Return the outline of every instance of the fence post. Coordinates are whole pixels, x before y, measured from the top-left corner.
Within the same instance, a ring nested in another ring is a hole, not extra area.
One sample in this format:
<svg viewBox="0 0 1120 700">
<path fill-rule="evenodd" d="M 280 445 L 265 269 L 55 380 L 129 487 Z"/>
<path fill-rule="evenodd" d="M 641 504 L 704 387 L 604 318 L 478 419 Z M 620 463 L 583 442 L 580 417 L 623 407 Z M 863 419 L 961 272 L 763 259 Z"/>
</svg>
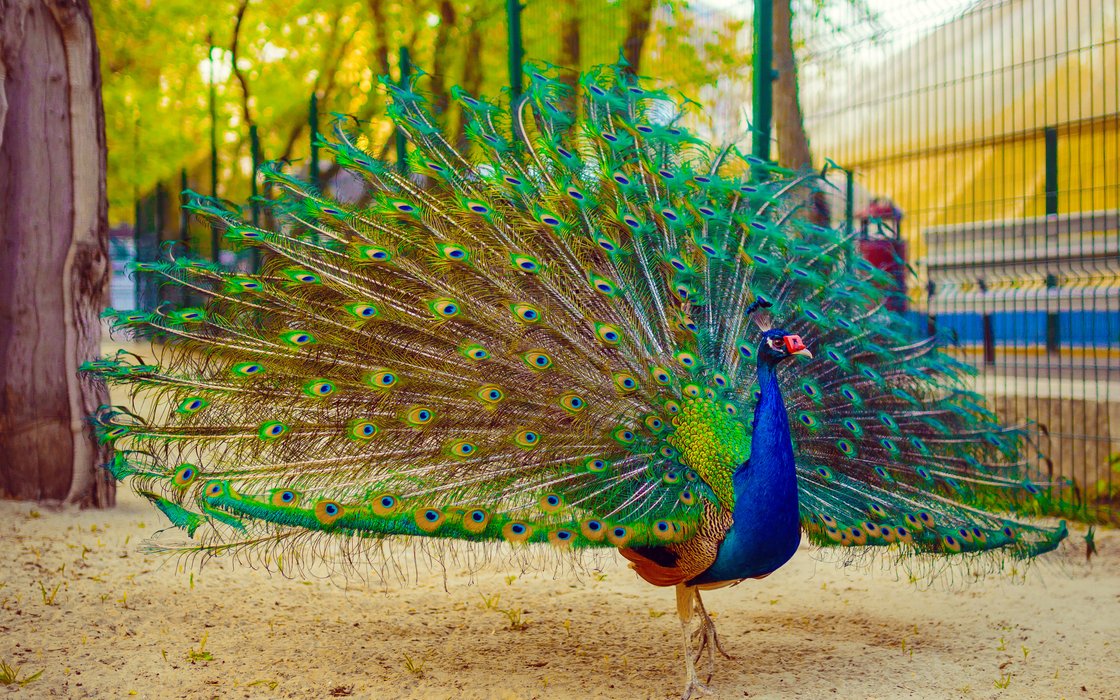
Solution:
<svg viewBox="0 0 1120 700">
<path fill-rule="evenodd" d="M 1046 349 L 1049 354 L 1058 354 L 1060 350 L 1060 332 L 1059 313 L 1048 311 L 1046 317 Z M 1058 279 L 1056 275 L 1052 273 L 1047 273 L 1045 280 L 1045 285 L 1048 290 L 1058 289 Z"/>
<path fill-rule="evenodd" d="M 770 143 L 772 112 L 772 83 L 775 77 L 773 67 L 773 0 L 755 0 L 753 20 L 753 48 L 754 52 L 752 86 L 752 135 L 752 155 L 766 161 L 770 161 Z M 766 174 L 761 169 L 755 169 L 755 180 L 762 180 Z"/>
<path fill-rule="evenodd" d="M 407 141 L 403 132 L 398 128 L 395 135 L 396 145 L 396 167 L 398 172 L 403 175 L 408 174 L 407 151 Z M 409 51 L 407 46 L 401 46 L 399 50 L 399 68 L 400 78 L 399 85 L 402 90 L 408 90 L 411 72 L 411 65 Z"/>
<path fill-rule="evenodd" d="M 309 180 L 316 189 L 320 188 L 319 148 L 317 142 L 319 132 L 318 107 L 318 101 L 317 94 L 313 92 L 310 98 L 308 119 L 310 135 Z"/>
<path fill-rule="evenodd" d="M 254 227 L 260 227 L 260 208 L 258 184 L 258 175 L 261 162 L 260 142 L 257 125 L 251 124 L 249 131 L 252 164 L 251 183 L 251 220 Z M 259 271 L 259 250 L 254 246 L 250 246 L 249 253 L 249 262 L 250 270 L 254 272 Z"/>
<path fill-rule="evenodd" d="M 932 337 L 936 335 L 936 318 L 932 310 L 932 303 L 934 295 L 936 291 L 936 284 L 932 281 L 927 281 L 927 336 Z"/>
<path fill-rule="evenodd" d="M 982 317 L 982 330 L 983 360 L 985 365 L 994 365 L 995 361 L 995 352 L 994 331 L 992 317 L 991 313 L 985 308 Z M 978 284 L 981 292 L 985 294 L 988 290 L 985 279 L 979 279 Z M 983 303 L 986 305 L 986 298 Z"/>
<path fill-rule="evenodd" d="M 209 106 L 210 126 L 210 154 L 211 196 L 217 199 L 218 175 L 216 90 L 215 61 L 214 52 L 213 35 L 211 31 L 208 35 Z M 213 262 L 220 262 L 220 239 L 217 227 L 211 223 L 211 257 Z"/>
<path fill-rule="evenodd" d="M 511 104 L 516 103 L 522 94 L 523 76 L 522 70 L 523 58 L 523 52 L 521 22 L 521 13 L 524 7 L 519 0 L 507 0 L 506 7 L 508 22 L 508 59 L 511 96 Z"/>
<path fill-rule="evenodd" d="M 846 178 L 845 203 L 845 231 L 848 236 L 851 236 L 854 230 L 854 172 L 850 169 L 845 169 Z"/>
<path fill-rule="evenodd" d="M 133 241 L 134 245 L 133 260 L 137 261 L 141 261 L 140 247 L 141 245 L 143 224 L 142 215 L 143 198 L 136 195 L 134 205 L 134 232 Z M 141 275 L 135 272 L 132 274 L 134 287 L 134 308 L 138 310 L 142 308 L 141 301 Z"/>
<path fill-rule="evenodd" d="M 183 205 L 182 198 L 182 193 L 188 189 L 188 178 L 186 168 L 181 168 L 180 175 L 179 219 L 179 240 L 185 247 L 189 247 L 190 242 L 189 221 L 189 216 L 186 209 Z"/>
<path fill-rule="evenodd" d="M 1045 155 L 1045 212 L 1049 217 L 1058 214 L 1058 183 L 1057 130 L 1053 127 L 1046 127 L 1044 131 Z M 1058 311 L 1052 311 L 1048 309 L 1046 316 L 1046 350 L 1048 354 L 1057 354 L 1060 350 L 1060 327 Z M 1058 279 L 1056 275 L 1048 272 L 1045 279 L 1046 289 L 1056 289 L 1058 285 Z"/>
</svg>

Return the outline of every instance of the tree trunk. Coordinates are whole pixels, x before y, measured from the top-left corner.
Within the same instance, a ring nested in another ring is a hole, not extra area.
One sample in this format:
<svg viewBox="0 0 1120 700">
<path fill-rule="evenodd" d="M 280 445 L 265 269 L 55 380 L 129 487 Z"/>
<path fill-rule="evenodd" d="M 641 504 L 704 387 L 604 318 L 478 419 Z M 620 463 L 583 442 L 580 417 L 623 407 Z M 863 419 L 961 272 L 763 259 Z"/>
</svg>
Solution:
<svg viewBox="0 0 1120 700">
<path fill-rule="evenodd" d="M 578 83 L 581 67 L 581 33 L 580 0 L 564 0 L 562 7 L 563 16 L 560 29 L 560 47 L 558 64 L 561 69 L 559 79 L 568 86 L 571 91 L 563 106 L 565 110 L 575 113 L 578 108 L 578 103 L 576 97 L 578 93 Z"/>
<path fill-rule="evenodd" d="M 623 54 L 628 64 L 628 70 L 635 75 L 640 75 L 640 66 L 645 43 L 650 32 L 652 18 L 653 0 L 633 0 L 628 13 L 627 31 L 623 43 Z"/>
<path fill-rule="evenodd" d="M 435 115 L 444 116 L 450 104 L 449 88 L 447 86 L 447 80 L 449 67 L 449 52 L 452 35 L 457 19 L 455 8 L 451 0 L 440 0 L 438 8 L 440 19 L 436 34 L 433 50 L 431 82 L 431 90 L 433 94 L 433 106 Z"/>
<path fill-rule="evenodd" d="M 812 157 L 799 99 L 797 72 L 793 43 L 792 12 L 792 0 L 776 0 L 773 4 L 773 62 L 778 75 L 774 85 L 773 100 L 773 112 L 778 151 L 778 161 L 784 166 L 797 169 L 812 168 Z M 812 195 L 809 202 L 809 219 L 818 224 L 826 225 L 830 219 L 826 198 L 819 192 Z"/>
<path fill-rule="evenodd" d="M 113 506 L 115 491 L 107 473 L 97 467 L 108 458 L 87 427 L 86 417 L 109 400 L 105 387 L 79 380 L 78 365 L 99 355 L 100 313 L 106 301 L 109 277 L 105 177 L 105 139 L 98 54 L 88 0 L 0 0 L 0 496 L 97 507 Z"/>
<path fill-rule="evenodd" d="M 776 0 L 773 4 L 773 48 L 774 66 L 778 74 L 774 87 L 774 119 L 780 163 L 786 167 L 801 168 L 811 166 L 811 155 L 799 101 L 797 75 L 792 36 L 792 15 L 791 0 Z"/>
<path fill-rule="evenodd" d="M 482 51 L 483 37 L 481 23 L 485 16 L 476 10 L 471 17 L 464 49 L 464 65 L 461 86 L 468 94 L 477 97 L 481 88 L 483 79 L 482 70 Z M 460 152 L 468 153 L 470 144 L 466 135 L 467 115 L 460 110 L 454 143 Z"/>
</svg>

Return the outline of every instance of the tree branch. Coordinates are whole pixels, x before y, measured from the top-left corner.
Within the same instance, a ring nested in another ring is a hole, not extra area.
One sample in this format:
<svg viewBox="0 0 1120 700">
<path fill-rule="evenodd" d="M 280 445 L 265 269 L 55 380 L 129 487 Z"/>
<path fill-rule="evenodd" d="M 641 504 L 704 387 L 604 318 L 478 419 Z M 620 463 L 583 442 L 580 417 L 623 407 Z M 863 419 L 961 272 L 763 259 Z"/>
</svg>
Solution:
<svg viewBox="0 0 1120 700">
<path fill-rule="evenodd" d="M 238 53 L 240 32 L 245 14 L 250 0 L 242 0 L 237 12 L 230 49 L 232 69 L 239 83 L 243 93 L 242 108 L 243 120 L 248 127 L 254 124 L 250 111 L 250 90 L 246 79 L 238 64 Z"/>
</svg>

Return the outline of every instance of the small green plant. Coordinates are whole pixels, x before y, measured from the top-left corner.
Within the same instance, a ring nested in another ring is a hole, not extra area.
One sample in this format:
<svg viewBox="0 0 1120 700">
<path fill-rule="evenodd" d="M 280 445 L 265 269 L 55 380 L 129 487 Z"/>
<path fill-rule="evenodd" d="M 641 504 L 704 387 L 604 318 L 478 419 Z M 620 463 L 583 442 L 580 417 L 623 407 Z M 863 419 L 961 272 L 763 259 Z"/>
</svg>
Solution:
<svg viewBox="0 0 1120 700">
<path fill-rule="evenodd" d="M 38 679 L 42 675 L 43 669 L 29 676 L 20 677 L 22 666 L 17 666 L 13 667 L 4 661 L 0 661 L 0 685 L 17 685 L 21 687 L 25 686 Z"/>
<path fill-rule="evenodd" d="M 187 651 L 187 660 L 191 663 L 208 662 L 214 659 L 210 651 L 206 651 L 205 647 L 208 637 L 208 633 L 204 633 L 201 638 L 197 649 L 193 648 Z"/>
<path fill-rule="evenodd" d="M 666 614 L 666 611 L 660 611 L 652 609 L 649 609 L 649 615 L 651 619 L 656 619 Z"/>
<path fill-rule="evenodd" d="M 1010 684 L 1012 677 L 1012 673 L 1001 673 L 1000 677 L 994 683 L 994 687 L 998 689 L 1006 689 Z"/>
<path fill-rule="evenodd" d="M 526 629 L 529 623 L 524 618 L 522 610 L 519 608 L 502 609 L 501 612 L 506 615 L 509 620 L 509 629 L 515 631 L 520 631 Z"/>
<path fill-rule="evenodd" d="M 515 575 L 506 575 L 505 581 L 507 586 L 511 586 L 519 577 Z"/>
<path fill-rule="evenodd" d="M 481 607 L 485 610 L 498 610 L 499 608 L 500 594 L 495 594 L 488 596 L 484 594 L 480 594 L 482 601 Z"/>
<path fill-rule="evenodd" d="M 270 690 L 275 690 L 279 685 L 278 681 L 270 679 L 259 679 L 246 684 L 246 687 L 265 686 Z"/>
<path fill-rule="evenodd" d="M 63 583 L 56 584 L 52 590 L 48 593 L 47 589 L 41 580 L 37 582 L 41 591 L 42 598 L 44 605 L 50 606 L 55 604 L 55 599 Z"/>
<path fill-rule="evenodd" d="M 1006 651 L 1006 642 L 1005 638 L 1001 636 L 999 640 L 999 644 L 996 649 L 998 651 Z"/>
<path fill-rule="evenodd" d="M 424 673 L 425 660 L 415 660 L 407 654 L 404 654 L 405 667 L 407 671 L 416 677 L 419 678 L 423 677 Z"/>
</svg>

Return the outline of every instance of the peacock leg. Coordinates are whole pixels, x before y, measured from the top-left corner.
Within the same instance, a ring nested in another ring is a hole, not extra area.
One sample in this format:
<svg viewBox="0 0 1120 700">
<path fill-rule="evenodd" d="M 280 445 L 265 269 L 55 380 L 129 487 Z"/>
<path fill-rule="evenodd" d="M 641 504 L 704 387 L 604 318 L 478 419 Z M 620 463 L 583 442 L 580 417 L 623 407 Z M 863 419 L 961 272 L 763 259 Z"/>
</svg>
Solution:
<svg viewBox="0 0 1120 700">
<path fill-rule="evenodd" d="M 700 682 L 696 672 L 695 661 L 691 647 L 691 641 L 692 633 L 690 627 L 694 604 L 697 593 L 695 589 L 684 584 L 677 584 L 676 589 L 676 595 L 678 615 L 681 621 L 682 631 L 682 637 L 686 674 L 686 684 L 681 700 L 689 700 L 695 691 L 705 694 L 710 692 L 708 688 Z"/>
<path fill-rule="evenodd" d="M 709 682 L 714 671 L 714 651 L 718 651 L 725 659 L 732 660 L 731 655 L 723 648 L 716 629 L 714 621 L 707 612 L 701 598 L 698 588 L 695 592 L 695 601 L 696 609 L 701 618 L 701 624 L 696 634 L 699 645 L 696 659 L 698 662 L 705 649 L 708 653 L 709 667 Z"/>
</svg>

